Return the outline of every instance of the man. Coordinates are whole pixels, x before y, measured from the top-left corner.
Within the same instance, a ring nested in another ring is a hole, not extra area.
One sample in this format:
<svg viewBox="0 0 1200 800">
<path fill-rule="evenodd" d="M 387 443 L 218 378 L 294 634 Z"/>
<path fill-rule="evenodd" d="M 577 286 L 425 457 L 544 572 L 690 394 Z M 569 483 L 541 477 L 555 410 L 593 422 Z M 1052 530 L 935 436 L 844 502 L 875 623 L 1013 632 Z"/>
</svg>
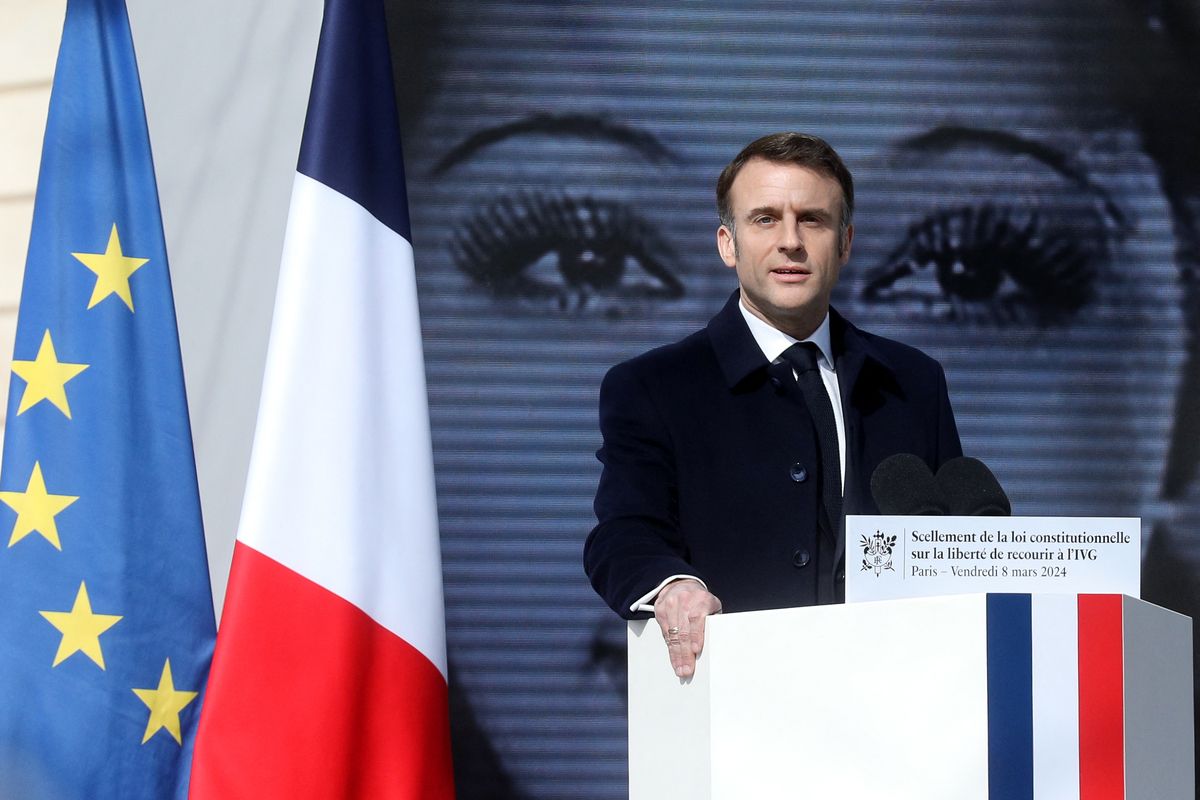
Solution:
<svg viewBox="0 0 1200 800">
<path fill-rule="evenodd" d="M 838 154 L 819 137 L 783 132 L 752 141 L 723 171 L 717 183 L 718 250 L 725 264 L 736 271 L 739 288 L 705 330 L 612 368 L 599 395 L 603 470 L 594 506 L 598 519 L 585 547 L 585 566 L 595 588 L 614 610 L 628 619 L 652 610 L 661 628 L 676 675 L 688 678 L 703 644 L 704 618 L 712 613 L 843 601 L 845 572 L 844 513 L 877 513 L 869 492 L 869 477 L 879 462 L 896 453 L 916 453 L 934 469 L 962 452 L 940 364 L 911 347 L 858 330 L 830 308 L 830 296 L 852 249 L 853 180 Z"/>
</svg>

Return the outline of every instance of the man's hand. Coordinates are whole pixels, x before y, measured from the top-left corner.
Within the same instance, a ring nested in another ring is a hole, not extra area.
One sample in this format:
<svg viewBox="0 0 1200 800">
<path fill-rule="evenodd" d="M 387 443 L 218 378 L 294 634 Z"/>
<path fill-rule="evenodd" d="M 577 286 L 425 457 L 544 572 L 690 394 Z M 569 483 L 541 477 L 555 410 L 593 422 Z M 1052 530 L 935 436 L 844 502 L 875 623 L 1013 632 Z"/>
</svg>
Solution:
<svg viewBox="0 0 1200 800">
<path fill-rule="evenodd" d="M 718 598 L 706 590 L 697 580 L 681 579 L 668 584 L 659 593 L 654 601 L 655 616 L 667 645 L 672 667 L 676 675 L 681 678 L 690 677 L 694 672 L 696 658 L 703 651 L 705 616 L 721 612 L 722 606 Z"/>
</svg>

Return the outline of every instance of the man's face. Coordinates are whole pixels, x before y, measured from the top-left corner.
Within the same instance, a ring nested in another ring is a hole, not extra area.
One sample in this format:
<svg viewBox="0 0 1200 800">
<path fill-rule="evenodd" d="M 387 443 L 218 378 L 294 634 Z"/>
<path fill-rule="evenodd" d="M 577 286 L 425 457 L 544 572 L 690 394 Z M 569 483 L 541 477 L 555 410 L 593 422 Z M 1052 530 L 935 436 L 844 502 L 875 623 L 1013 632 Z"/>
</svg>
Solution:
<svg viewBox="0 0 1200 800">
<path fill-rule="evenodd" d="M 800 338 L 810 335 L 825 317 L 840 270 L 848 259 L 852 230 L 847 230 L 845 243 L 841 242 L 842 191 L 837 181 L 803 166 L 754 158 L 739 171 L 729 191 L 736 232 L 722 225 L 717 234 L 718 249 L 725 264 L 736 271 L 744 304 L 754 314 L 779 329 Z"/>
</svg>

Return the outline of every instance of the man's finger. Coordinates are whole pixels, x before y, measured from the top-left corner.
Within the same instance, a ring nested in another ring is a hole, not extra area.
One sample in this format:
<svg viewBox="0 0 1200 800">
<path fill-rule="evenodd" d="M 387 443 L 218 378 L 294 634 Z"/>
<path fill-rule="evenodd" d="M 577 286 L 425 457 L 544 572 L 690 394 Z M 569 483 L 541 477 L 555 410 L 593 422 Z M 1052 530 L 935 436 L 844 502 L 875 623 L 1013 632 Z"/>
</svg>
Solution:
<svg viewBox="0 0 1200 800">
<path fill-rule="evenodd" d="M 693 636 L 689 628 L 685 623 L 678 635 L 679 646 L 672 652 L 674 656 L 672 664 L 678 677 L 688 677 L 694 672 L 695 660 L 695 655 L 692 644 Z"/>
<path fill-rule="evenodd" d="M 694 662 L 696 656 L 700 654 L 704 645 L 706 615 L 700 614 L 692 623 L 691 650 L 692 657 Z"/>
<path fill-rule="evenodd" d="M 678 626 L 667 626 L 665 636 L 672 669 L 678 677 L 687 677 L 694 671 L 695 657 L 692 644 L 692 633 L 685 625 Z"/>
<path fill-rule="evenodd" d="M 689 627 L 691 631 L 691 651 L 694 659 L 702 652 L 705 640 L 706 623 L 708 615 L 721 612 L 721 606 L 719 600 L 713 595 L 706 592 L 703 597 L 704 603 L 689 610 Z"/>
</svg>

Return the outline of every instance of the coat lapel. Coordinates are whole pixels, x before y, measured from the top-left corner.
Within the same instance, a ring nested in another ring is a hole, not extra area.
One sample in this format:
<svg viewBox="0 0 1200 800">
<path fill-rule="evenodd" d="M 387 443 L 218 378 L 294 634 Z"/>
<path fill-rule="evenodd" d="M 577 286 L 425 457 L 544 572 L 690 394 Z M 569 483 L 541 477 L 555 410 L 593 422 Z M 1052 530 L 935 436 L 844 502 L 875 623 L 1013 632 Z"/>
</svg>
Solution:
<svg viewBox="0 0 1200 800">
<path fill-rule="evenodd" d="M 860 330 L 831 308 L 831 337 L 841 397 L 846 440 L 846 476 L 843 505 L 846 514 L 877 513 L 869 491 L 869 475 L 860 475 L 864 455 L 863 406 L 871 394 L 860 382 L 876 387 L 882 383 L 896 386 L 893 368 L 889 361 Z M 707 331 L 717 360 L 728 387 L 733 390 L 758 371 L 766 369 L 769 364 L 747 326 L 739 308 L 739 293 L 736 289 L 721 310 L 708 324 Z M 836 536 L 836 558 L 839 562 L 845 556 L 844 521 Z"/>
</svg>

